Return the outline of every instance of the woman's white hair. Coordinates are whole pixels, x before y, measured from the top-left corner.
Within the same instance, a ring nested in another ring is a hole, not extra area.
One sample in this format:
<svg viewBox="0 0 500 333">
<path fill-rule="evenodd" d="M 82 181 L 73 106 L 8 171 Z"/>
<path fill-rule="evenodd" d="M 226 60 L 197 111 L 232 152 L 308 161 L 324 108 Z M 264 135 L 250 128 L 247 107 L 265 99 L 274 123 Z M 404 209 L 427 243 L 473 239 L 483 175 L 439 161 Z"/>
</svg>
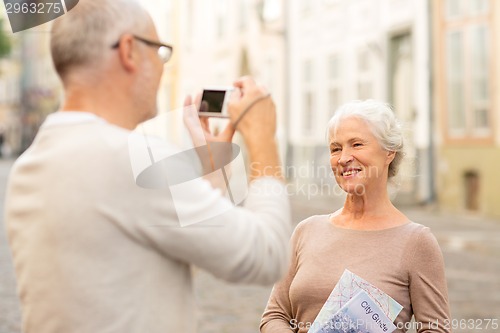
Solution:
<svg viewBox="0 0 500 333">
<path fill-rule="evenodd" d="M 404 156 L 404 143 L 402 127 L 391 108 L 388 104 L 371 99 L 362 101 L 351 101 L 340 106 L 328 123 L 328 137 L 330 137 L 336 129 L 341 120 L 350 117 L 356 117 L 366 122 L 382 147 L 386 150 L 395 152 L 395 157 L 389 166 L 388 173 L 389 178 L 393 177 L 397 174 L 399 166 Z"/>
<path fill-rule="evenodd" d="M 84 65 L 92 67 L 98 67 L 103 64 L 112 45 L 117 42 L 123 33 L 145 33 L 151 23 L 150 17 L 146 10 L 135 0 L 81 0 L 77 6 L 64 15 L 54 21 L 51 31 L 51 52 L 54 65 L 57 72 L 63 79 L 70 69 Z"/>
</svg>

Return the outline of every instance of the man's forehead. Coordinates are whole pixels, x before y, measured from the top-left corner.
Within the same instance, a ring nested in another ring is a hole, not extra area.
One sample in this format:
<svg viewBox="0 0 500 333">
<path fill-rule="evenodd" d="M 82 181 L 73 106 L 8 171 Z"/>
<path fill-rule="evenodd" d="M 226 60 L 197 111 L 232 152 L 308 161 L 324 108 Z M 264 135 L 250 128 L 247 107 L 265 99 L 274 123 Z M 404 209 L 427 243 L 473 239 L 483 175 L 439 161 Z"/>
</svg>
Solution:
<svg viewBox="0 0 500 333">
<path fill-rule="evenodd" d="M 158 31 L 156 27 L 156 25 L 151 16 L 148 13 L 148 32 L 152 34 L 157 37 L 158 35 Z"/>
</svg>

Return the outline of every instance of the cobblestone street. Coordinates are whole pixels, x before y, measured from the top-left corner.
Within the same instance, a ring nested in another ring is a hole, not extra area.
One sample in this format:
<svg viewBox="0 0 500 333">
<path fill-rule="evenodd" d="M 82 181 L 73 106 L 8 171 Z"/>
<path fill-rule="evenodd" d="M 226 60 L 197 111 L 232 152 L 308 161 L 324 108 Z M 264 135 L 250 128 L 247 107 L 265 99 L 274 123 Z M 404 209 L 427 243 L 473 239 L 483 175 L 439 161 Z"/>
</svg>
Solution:
<svg viewBox="0 0 500 333">
<path fill-rule="evenodd" d="M 429 208 L 410 207 L 402 209 L 412 220 L 431 227 L 439 242 L 444 253 L 451 303 L 454 332 L 500 332 L 500 329 L 493 329 L 491 321 L 488 325 L 488 320 L 495 320 L 500 326 L 500 221 L 491 220 L 465 215 L 458 216 L 441 213 Z M 195 289 L 198 305 L 199 331 L 203 333 L 257 333 L 260 317 L 272 287 L 246 286 L 231 285 L 217 280 L 207 273 L 194 269 Z M 8 171 L 11 165 L 10 161 L 0 161 L 0 209 L 2 224 L 0 228 L 0 333 L 20 333 L 20 314 L 19 305 L 15 291 L 15 284 L 12 265 L 5 237 L 3 222 L 3 206 L 5 187 Z M 294 197 L 292 201 L 294 223 L 298 223 L 302 219 L 311 215 L 328 213 L 339 208 L 342 202 L 338 199 L 328 201 L 324 199 L 309 201 Z"/>
</svg>

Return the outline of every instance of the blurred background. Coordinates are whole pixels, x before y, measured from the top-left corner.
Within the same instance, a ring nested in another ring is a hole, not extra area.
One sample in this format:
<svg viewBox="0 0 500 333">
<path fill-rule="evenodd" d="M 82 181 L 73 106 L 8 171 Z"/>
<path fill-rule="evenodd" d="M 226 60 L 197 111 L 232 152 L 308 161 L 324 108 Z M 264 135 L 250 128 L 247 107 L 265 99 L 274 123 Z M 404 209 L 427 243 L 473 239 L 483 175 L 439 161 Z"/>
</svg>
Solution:
<svg viewBox="0 0 500 333">
<path fill-rule="evenodd" d="M 342 194 L 334 187 L 329 167 L 325 136 L 327 122 L 339 105 L 350 100 L 373 98 L 389 102 L 405 125 L 407 158 L 401 169 L 393 197 L 398 206 L 415 221 L 432 227 L 445 254 L 453 316 L 457 321 L 456 331 L 471 332 L 479 328 L 460 326 L 463 320 L 500 319 L 500 174 L 500 62 L 496 60 L 500 51 L 500 0 L 139 0 L 151 13 L 163 41 L 174 45 L 174 57 L 165 67 L 159 95 L 160 111 L 166 111 L 181 108 L 185 95 L 195 93 L 205 86 L 230 85 L 238 76 L 251 75 L 268 87 L 277 105 L 279 116 L 278 137 L 288 180 L 294 190 L 292 194 L 294 224 L 309 215 L 330 212 L 342 206 Z M 11 32 L 4 7 L 0 7 L 1 30 L 0 37 L 0 175 L 2 199 L 9 168 L 13 160 L 29 146 L 46 115 L 57 110 L 62 96 L 61 86 L 53 70 L 48 47 L 48 24 L 15 34 Z M 257 332 L 260 315 L 266 303 L 270 288 L 229 286 L 195 270 L 200 308 L 200 332 Z M 0 333 L 20 333 L 20 319 L 11 264 L 3 229 L 0 233 Z M 496 332 L 494 328 L 482 321 L 482 332 Z M 174 133 L 179 130 L 173 125 L 165 131 Z"/>
<path fill-rule="evenodd" d="M 500 26 L 500 4 L 493 0 L 187 0 L 140 0 L 150 11 L 157 25 L 161 38 L 175 46 L 174 58 L 166 65 L 159 96 L 160 111 L 180 108 L 184 97 L 209 85 L 229 85 L 239 76 L 250 74 L 269 88 L 277 104 L 279 113 L 279 138 L 283 159 L 288 166 L 313 168 L 328 163 L 325 141 L 326 123 L 338 106 L 348 100 L 374 98 L 389 102 L 406 126 L 406 146 L 407 160 L 401 172 L 398 200 L 405 203 L 437 203 L 456 212 L 476 212 L 500 218 L 497 195 L 500 176 L 496 171 L 500 161 L 500 119 L 498 115 L 500 62 L 494 60 L 500 44 L 494 41 Z M 62 93 L 59 81 L 53 71 L 48 48 L 49 37 L 47 24 L 15 35 L 10 32 L 5 12 L 2 7 L 3 34 L 0 39 L 0 129 L 3 156 L 16 156 L 28 147 L 45 116 L 58 108 Z M 325 175 L 310 173 L 298 181 L 320 184 Z"/>
</svg>

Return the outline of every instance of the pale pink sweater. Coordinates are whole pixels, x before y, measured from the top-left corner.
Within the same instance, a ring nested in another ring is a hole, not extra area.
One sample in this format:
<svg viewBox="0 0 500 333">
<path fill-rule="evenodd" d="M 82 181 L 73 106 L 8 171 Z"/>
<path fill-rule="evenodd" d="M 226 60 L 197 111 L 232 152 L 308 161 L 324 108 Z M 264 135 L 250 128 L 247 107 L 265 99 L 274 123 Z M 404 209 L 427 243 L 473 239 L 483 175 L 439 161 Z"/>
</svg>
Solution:
<svg viewBox="0 0 500 333">
<path fill-rule="evenodd" d="M 448 328 L 450 319 L 447 288 L 444 270 L 444 262 L 438 243 L 428 228 L 413 222 L 389 229 L 374 231 L 364 231 L 340 228 L 333 225 L 329 220 L 327 215 L 309 217 L 298 225 L 292 237 L 292 261 L 288 272 L 283 280 L 275 284 L 261 322 L 261 332 L 266 333 L 298 332 L 305 333 L 312 323 L 345 269 L 348 269 L 382 290 L 392 297 L 404 307 L 395 322 L 401 328 L 415 315 L 415 320 L 422 323 L 417 332 L 451 332 Z M 438 329 L 434 327 L 436 322 L 440 323 Z M 404 332 L 404 329 L 398 329 L 394 332 Z"/>
</svg>

